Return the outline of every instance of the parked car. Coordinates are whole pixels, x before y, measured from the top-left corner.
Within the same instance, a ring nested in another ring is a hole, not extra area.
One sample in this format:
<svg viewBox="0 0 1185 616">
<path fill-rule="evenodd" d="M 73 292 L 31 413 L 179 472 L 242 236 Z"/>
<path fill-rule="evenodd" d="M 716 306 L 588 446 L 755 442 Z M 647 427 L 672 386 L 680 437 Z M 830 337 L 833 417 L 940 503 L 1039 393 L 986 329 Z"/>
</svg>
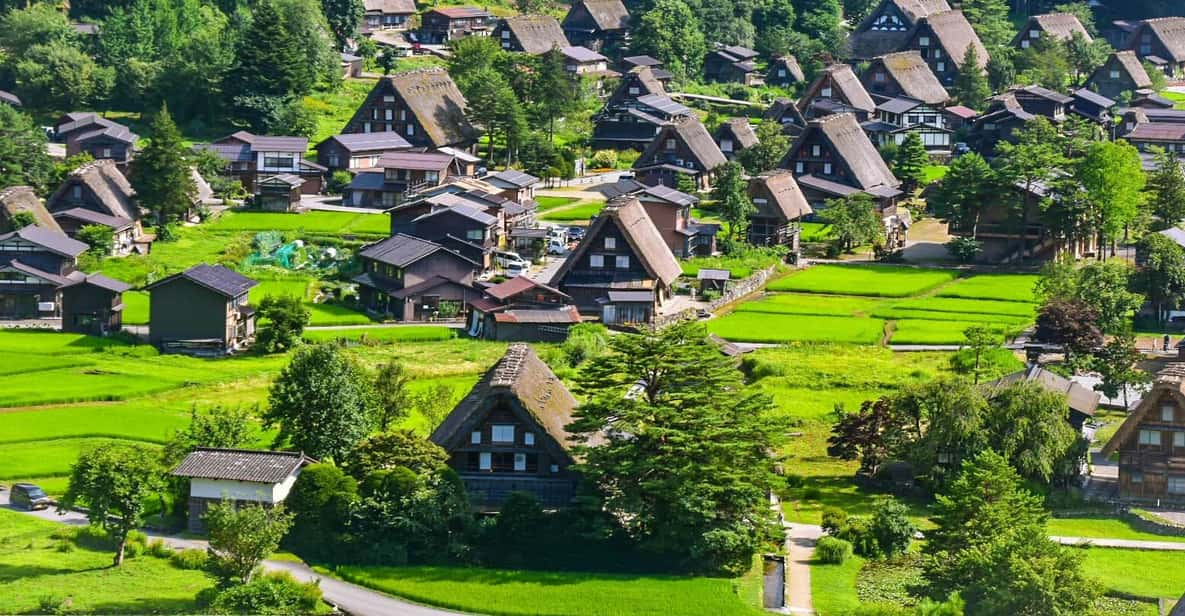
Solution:
<svg viewBox="0 0 1185 616">
<path fill-rule="evenodd" d="M 578 226 L 573 226 L 568 228 L 567 235 L 569 241 L 578 241 L 584 238 L 585 232 L 585 228 Z"/>
<path fill-rule="evenodd" d="M 49 507 L 52 503 L 52 499 L 37 485 L 26 483 L 17 483 L 12 485 L 10 492 L 10 504 L 14 506 L 22 506 L 29 510 L 44 509 Z"/>
<path fill-rule="evenodd" d="M 548 241 L 547 254 L 552 255 L 562 255 L 566 253 L 568 248 L 566 241 L 553 238 Z"/>
<path fill-rule="evenodd" d="M 495 251 L 494 254 L 496 265 L 504 269 L 509 270 L 513 269 L 524 270 L 529 269 L 531 263 L 516 253 L 507 251 Z"/>
<path fill-rule="evenodd" d="M 970 153 L 971 150 L 967 143 L 963 142 L 958 142 L 954 144 L 953 151 L 954 156 L 957 157 L 965 154 Z"/>
</svg>

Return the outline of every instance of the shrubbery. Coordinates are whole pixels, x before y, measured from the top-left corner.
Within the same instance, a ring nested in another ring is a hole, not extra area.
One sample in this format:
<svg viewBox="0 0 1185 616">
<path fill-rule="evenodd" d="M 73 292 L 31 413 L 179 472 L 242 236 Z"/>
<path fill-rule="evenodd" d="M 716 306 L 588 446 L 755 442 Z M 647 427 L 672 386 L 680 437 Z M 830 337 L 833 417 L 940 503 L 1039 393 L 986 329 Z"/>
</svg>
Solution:
<svg viewBox="0 0 1185 616">
<path fill-rule="evenodd" d="M 872 558 L 892 557 L 905 552 L 908 548 L 917 529 L 908 516 L 908 509 L 894 498 L 886 498 L 877 502 L 872 517 L 860 516 L 850 516 L 841 509 L 830 507 L 825 508 L 822 514 L 822 528 L 829 536 L 849 542 L 855 554 Z"/>
<path fill-rule="evenodd" d="M 180 569 L 187 570 L 204 570 L 209 560 L 208 554 L 205 550 L 197 549 L 186 549 L 180 551 L 174 552 L 169 558 L 172 565 Z"/>
<path fill-rule="evenodd" d="M 322 598 L 322 591 L 317 583 L 300 583 L 287 572 L 271 572 L 256 577 L 249 583 L 231 587 L 220 591 L 216 588 L 210 588 L 198 594 L 198 602 L 211 613 L 224 614 L 294 615 L 315 613 Z"/>
<path fill-rule="evenodd" d="M 842 564 L 853 555 L 853 549 L 852 544 L 844 540 L 829 536 L 823 536 L 817 543 L 815 549 L 815 556 L 818 561 L 828 564 Z"/>
</svg>

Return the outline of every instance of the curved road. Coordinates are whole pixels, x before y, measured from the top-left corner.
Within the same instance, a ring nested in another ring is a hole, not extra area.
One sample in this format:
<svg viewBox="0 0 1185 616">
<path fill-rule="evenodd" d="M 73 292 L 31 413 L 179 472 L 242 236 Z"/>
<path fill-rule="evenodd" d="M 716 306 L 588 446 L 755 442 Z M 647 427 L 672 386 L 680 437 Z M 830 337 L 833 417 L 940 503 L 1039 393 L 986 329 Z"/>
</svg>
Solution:
<svg viewBox="0 0 1185 616">
<path fill-rule="evenodd" d="M 295 578 L 303 582 L 318 581 L 326 601 L 355 616 L 455 616 L 460 613 L 413 603 L 317 573 L 302 563 L 269 560 L 263 563 L 264 568 L 272 571 L 281 570 L 290 572 Z M 53 522 L 79 526 L 89 524 L 83 513 L 71 511 L 60 515 L 56 509 L 50 509 L 30 512 L 10 506 L 8 490 L 0 490 L 0 507 Z M 206 548 L 206 541 L 187 539 L 151 532 L 146 532 L 151 538 L 159 538 L 175 549 Z"/>
</svg>

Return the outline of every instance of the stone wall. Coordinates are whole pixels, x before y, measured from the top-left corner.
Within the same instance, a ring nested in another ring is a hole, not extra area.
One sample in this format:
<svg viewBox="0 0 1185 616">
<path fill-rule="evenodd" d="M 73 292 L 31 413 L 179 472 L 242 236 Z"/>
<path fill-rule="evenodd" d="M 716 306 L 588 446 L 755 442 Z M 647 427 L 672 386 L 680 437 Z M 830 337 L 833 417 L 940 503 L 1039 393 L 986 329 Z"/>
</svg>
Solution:
<svg viewBox="0 0 1185 616">
<path fill-rule="evenodd" d="M 759 291 L 763 289 L 766 283 L 776 272 L 777 266 L 773 265 L 767 268 L 759 270 L 748 277 L 733 284 L 729 290 L 718 298 L 703 307 L 708 311 L 714 313 L 724 307 L 746 296 Z M 654 326 L 659 328 L 685 320 L 694 320 L 698 318 L 699 308 L 690 308 L 673 314 L 657 316 L 654 320 Z"/>
</svg>

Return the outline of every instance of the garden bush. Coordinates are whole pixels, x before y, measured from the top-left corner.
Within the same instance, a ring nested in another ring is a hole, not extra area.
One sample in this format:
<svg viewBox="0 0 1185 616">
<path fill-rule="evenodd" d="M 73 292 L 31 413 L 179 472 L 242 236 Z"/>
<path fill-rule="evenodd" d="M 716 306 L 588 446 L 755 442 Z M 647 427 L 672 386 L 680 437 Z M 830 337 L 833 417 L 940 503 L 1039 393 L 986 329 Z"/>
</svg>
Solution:
<svg viewBox="0 0 1185 616">
<path fill-rule="evenodd" d="M 251 582 L 214 593 L 207 592 L 199 593 L 199 601 L 209 601 L 208 606 L 211 612 L 221 614 L 250 614 L 275 615 L 314 614 L 321 601 L 322 591 L 317 583 L 299 583 L 289 572 L 273 572 L 257 576 Z"/>
<path fill-rule="evenodd" d="M 175 552 L 170 557 L 170 561 L 172 565 L 180 569 L 187 570 L 203 570 L 206 566 L 208 562 L 208 555 L 205 550 L 197 549 L 187 549 Z"/>
<path fill-rule="evenodd" d="M 153 557 L 169 559 L 174 554 L 174 550 L 161 539 L 154 539 L 147 544 L 147 553 Z"/>
<path fill-rule="evenodd" d="M 823 563 L 830 564 L 842 564 L 848 560 L 853 554 L 853 546 L 847 541 L 829 536 L 825 536 L 820 538 L 816 545 L 815 554 L 816 559 Z"/>
</svg>

